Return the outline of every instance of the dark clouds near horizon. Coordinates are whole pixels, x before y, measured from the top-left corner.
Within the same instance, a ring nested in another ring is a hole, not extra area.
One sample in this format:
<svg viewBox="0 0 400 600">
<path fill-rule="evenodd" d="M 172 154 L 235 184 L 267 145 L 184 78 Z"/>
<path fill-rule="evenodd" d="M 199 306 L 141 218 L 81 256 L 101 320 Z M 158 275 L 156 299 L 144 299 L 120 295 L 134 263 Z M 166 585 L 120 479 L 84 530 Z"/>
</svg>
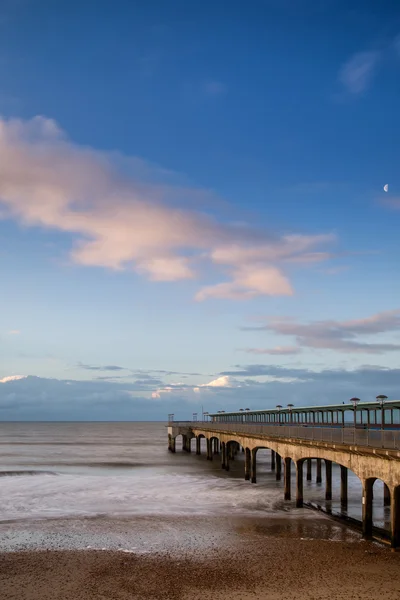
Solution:
<svg viewBox="0 0 400 600">
<path fill-rule="evenodd" d="M 375 366 L 367 366 L 354 370 L 325 370 L 316 372 L 303 368 L 289 368 L 254 364 L 241 366 L 237 365 L 231 370 L 219 374 L 232 377 L 233 387 L 201 388 L 199 393 L 193 393 L 192 388 L 177 388 L 170 393 L 163 394 L 157 399 L 148 397 L 160 380 L 142 378 L 132 383 L 117 381 L 92 380 L 88 381 L 48 379 L 33 376 L 0 384 L 0 421 L 86 420 L 165 420 L 168 413 L 174 413 L 177 419 L 190 419 L 193 412 L 200 412 L 202 404 L 205 410 L 212 412 L 219 410 L 236 410 L 241 407 L 255 409 L 270 408 L 279 403 L 284 405 L 290 402 L 298 406 L 320 404 L 341 403 L 356 395 L 365 401 L 371 401 L 379 394 L 384 393 L 391 399 L 400 399 L 400 369 L 386 369 Z M 265 376 L 277 378 L 282 380 L 265 382 L 257 379 Z M 291 382 L 284 379 L 296 378 Z"/>
</svg>

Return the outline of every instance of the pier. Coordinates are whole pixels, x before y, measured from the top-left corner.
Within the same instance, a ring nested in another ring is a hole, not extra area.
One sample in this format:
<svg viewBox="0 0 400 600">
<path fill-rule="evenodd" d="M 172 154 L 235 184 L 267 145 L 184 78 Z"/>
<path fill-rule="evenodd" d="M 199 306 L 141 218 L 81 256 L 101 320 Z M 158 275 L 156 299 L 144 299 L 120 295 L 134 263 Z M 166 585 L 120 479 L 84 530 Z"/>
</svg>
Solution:
<svg viewBox="0 0 400 600">
<path fill-rule="evenodd" d="M 332 464 L 340 465 L 340 502 L 345 511 L 348 501 L 348 474 L 350 470 L 358 477 L 362 485 L 362 531 L 364 539 L 371 539 L 373 535 L 373 511 L 374 501 L 373 488 L 375 481 L 382 480 L 384 487 L 384 505 L 390 509 L 390 544 L 393 549 L 400 549 L 400 401 L 387 401 L 386 396 L 378 396 L 376 402 L 362 403 L 356 397 L 348 404 L 296 408 L 291 405 L 284 408 L 278 404 L 276 409 L 260 411 L 241 410 L 236 412 L 219 412 L 208 415 L 208 421 L 175 422 L 171 414 L 168 423 L 168 449 L 175 453 L 177 436 L 182 436 L 182 451 L 201 453 L 201 440 L 205 438 L 207 460 L 220 460 L 222 469 L 229 470 L 231 462 L 239 452 L 244 454 L 244 479 L 254 484 L 257 482 L 257 450 L 268 449 L 271 453 L 271 469 L 275 472 L 277 481 L 283 480 L 283 500 L 295 500 L 296 507 L 302 507 L 304 502 L 303 485 L 304 479 L 311 481 L 314 462 L 316 482 L 325 486 L 325 501 L 332 501 Z M 292 468 L 296 476 L 295 490 L 292 490 Z"/>
</svg>

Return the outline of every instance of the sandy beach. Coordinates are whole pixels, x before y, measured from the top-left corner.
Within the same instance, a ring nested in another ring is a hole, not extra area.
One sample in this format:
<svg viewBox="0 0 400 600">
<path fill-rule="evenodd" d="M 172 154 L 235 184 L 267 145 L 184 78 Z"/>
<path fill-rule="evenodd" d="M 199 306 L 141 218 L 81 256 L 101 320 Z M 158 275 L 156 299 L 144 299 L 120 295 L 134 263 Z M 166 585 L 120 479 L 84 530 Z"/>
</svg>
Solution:
<svg viewBox="0 0 400 600">
<path fill-rule="evenodd" d="M 37 551 L 4 553 L 0 555 L 0 596 L 2 600 L 183 600 L 187 598 L 209 600 L 245 600 L 249 598 L 263 600 L 341 600 L 345 599 L 382 600 L 397 600 L 400 596 L 400 555 L 374 543 L 364 542 L 338 542 L 270 537 L 258 542 L 245 540 L 242 547 L 214 548 L 202 553 L 152 553 L 144 556 L 131 553 L 103 551 Z"/>
</svg>

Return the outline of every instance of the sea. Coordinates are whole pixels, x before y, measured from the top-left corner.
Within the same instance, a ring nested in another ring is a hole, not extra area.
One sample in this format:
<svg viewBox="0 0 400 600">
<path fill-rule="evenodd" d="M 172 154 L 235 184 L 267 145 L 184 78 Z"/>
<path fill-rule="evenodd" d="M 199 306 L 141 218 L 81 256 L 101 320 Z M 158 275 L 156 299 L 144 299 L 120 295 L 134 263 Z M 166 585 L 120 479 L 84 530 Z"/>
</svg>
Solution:
<svg viewBox="0 0 400 600">
<path fill-rule="evenodd" d="M 257 485 L 244 480 L 243 454 L 239 453 L 231 463 L 229 472 L 222 470 L 219 455 L 207 462 L 204 445 L 200 456 L 183 452 L 178 441 L 175 455 L 167 450 L 167 429 L 164 423 L 155 422 L 93 423 L 0 423 L 0 551 L 43 549 L 116 549 L 129 552 L 171 551 L 178 540 L 189 548 L 194 544 L 215 545 L 223 538 L 242 531 L 245 523 L 253 532 L 333 540 L 358 540 L 359 536 L 340 523 L 308 508 L 295 509 L 294 502 L 283 502 L 283 481 L 277 482 L 270 466 L 270 451 L 259 449 L 257 457 Z M 350 473 L 348 515 L 356 519 L 361 519 L 361 485 L 357 477 Z M 304 499 L 325 508 L 324 487 L 316 484 L 313 471 L 313 482 L 304 482 Z M 381 527 L 389 520 L 383 505 L 383 491 L 377 482 L 374 491 L 374 524 Z M 339 495 L 340 484 L 339 467 L 333 466 L 333 502 L 327 506 L 334 512 L 340 512 Z M 293 478 L 292 494 L 296 488 Z"/>
</svg>

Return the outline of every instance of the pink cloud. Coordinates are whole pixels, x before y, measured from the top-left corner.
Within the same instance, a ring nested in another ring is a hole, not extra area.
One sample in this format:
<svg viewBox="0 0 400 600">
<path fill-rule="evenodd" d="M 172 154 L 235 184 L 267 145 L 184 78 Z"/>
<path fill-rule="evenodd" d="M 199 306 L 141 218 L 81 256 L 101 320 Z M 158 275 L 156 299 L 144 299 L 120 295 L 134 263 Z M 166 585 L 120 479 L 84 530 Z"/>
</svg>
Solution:
<svg viewBox="0 0 400 600">
<path fill-rule="evenodd" d="M 126 159 L 115 154 L 111 155 L 73 144 L 52 120 L 40 116 L 29 121 L 15 120 L 0 120 L 0 217 L 14 218 L 25 225 L 59 230 L 73 235 L 74 243 L 70 256 L 73 261 L 81 265 L 104 267 L 117 270 L 133 270 L 155 281 L 174 281 L 199 278 L 198 265 L 207 265 L 202 274 L 210 271 L 223 281 L 201 287 L 196 296 L 197 301 L 212 298 L 244 299 L 262 295 L 293 295 L 293 290 L 285 270 L 285 263 L 304 263 L 326 260 L 331 256 L 315 248 L 335 240 L 332 235 L 288 235 L 272 237 L 254 228 L 221 223 L 209 215 L 177 206 L 177 202 L 205 197 L 207 192 L 157 183 L 166 172 L 154 169 L 139 159 Z M 129 165 L 130 176 L 120 173 L 115 163 Z"/>
</svg>

